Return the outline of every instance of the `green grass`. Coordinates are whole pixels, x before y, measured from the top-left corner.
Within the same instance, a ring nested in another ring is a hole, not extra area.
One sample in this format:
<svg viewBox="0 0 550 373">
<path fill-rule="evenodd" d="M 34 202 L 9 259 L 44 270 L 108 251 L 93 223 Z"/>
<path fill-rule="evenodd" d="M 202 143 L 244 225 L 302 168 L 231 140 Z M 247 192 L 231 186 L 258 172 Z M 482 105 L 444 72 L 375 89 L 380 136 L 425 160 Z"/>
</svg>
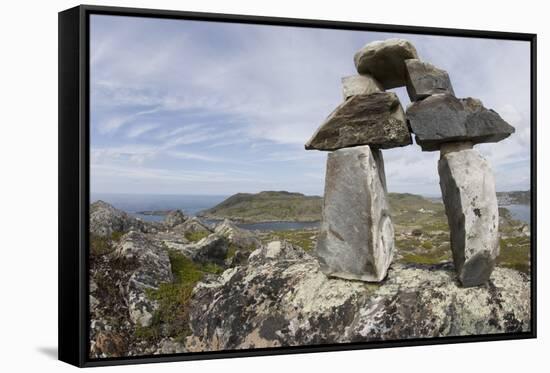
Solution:
<svg viewBox="0 0 550 373">
<path fill-rule="evenodd" d="M 188 241 L 193 242 L 197 242 L 201 240 L 209 235 L 209 232 L 203 231 L 199 231 L 197 232 L 186 232 L 184 235 L 184 236 Z"/>
<path fill-rule="evenodd" d="M 278 240 L 284 240 L 295 246 L 299 246 L 307 252 L 313 250 L 315 246 L 314 241 L 311 237 L 317 235 L 317 231 L 307 230 L 290 230 L 286 231 L 277 231 L 271 232 L 267 235 L 262 238 L 263 243 L 265 244 L 271 241 Z"/>
<path fill-rule="evenodd" d="M 527 274 L 530 274 L 530 238 L 525 236 L 519 236 L 517 237 L 501 238 L 500 243 L 500 254 L 497 259 L 497 265 L 514 269 Z"/>
<path fill-rule="evenodd" d="M 158 341 L 161 336 L 161 330 L 165 330 L 167 334 L 173 337 L 179 342 L 183 342 L 184 338 L 190 334 L 188 323 L 188 306 L 195 285 L 208 273 L 220 274 L 224 269 L 215 264 L 210 263 L 203 265 L 194 262 L 180 253 L 174 250 L 168 250 L 169 257 L 174 278 L 173 282 L 161 284 L 157 290 L 152 290 L 148 292 L 148 296 L 157 301 L 159 306 L 153 317 L 152 325 L 148 327 L 137 327 L 134 336 L 139 339 L 143 339 L 151 341 Z"/>
</svg>

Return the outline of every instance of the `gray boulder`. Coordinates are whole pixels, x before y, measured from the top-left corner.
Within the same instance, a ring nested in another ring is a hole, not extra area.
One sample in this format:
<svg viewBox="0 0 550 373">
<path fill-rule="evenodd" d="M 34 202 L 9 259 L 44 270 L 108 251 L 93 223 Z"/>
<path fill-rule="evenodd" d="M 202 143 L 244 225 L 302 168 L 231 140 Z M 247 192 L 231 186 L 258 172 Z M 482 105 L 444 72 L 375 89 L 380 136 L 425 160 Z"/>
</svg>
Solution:
<svg viewBox="0 0 550 373">
<path fill-rule="evenodd" d="M 214 230 L 215 233 L 226 238 L 229 242 L 229 243 L 246 250 L 254 250 L 259 247 L 261 243 L 257 236 L 251 232 L 247 230 L 239 228 L 232 222 L 228 219 L 225 219 L 224 221 L 216 226 Z"/>
<path fill-rule="evenodd" d="M 188 233 L 205 233 L 209 234 L 213 232 L 213 231 L 210 227 L 203 223 L 198 217 L 193 217 L 186 220 L 185 222 L 174 227 L 174 232 L 183 234 Z"/>
<path fill-rule="evenodd" d="M 176 226 L 185 222 L 188 218 L 181 210 L 174 210 L 169 212 L 166 216 L 164 220 L 164 224 L 168 227 L 171 228 Z"/>
<path fill-rule="evenodd" d="M 447 93 L 454 96 L 454 92 L 448 73 L 444 70 L 440 69 L 429 63 L 421 61 L 417 59 L 410 59 L 405 61 L 406 69 L 406 88 L 411 101 L 417 101 L 434 94 Z"/>
<path fill-rule="evenodd" d="M 334 110 L 305 145 L 305 149 L 333 150 L 360 145 L 367 145 L 384 149 L 409 145 L 412 141 L 405 119 L 404 113 L 396 94 L 392 92 L 380 92 L 367 95 L 356 95 L 351 97 Z"/>
<path fill-rule="evenodd" d="M 189 352 L 310 345 L 404 339 L 522 332 L 530 329 L 530 283 L 528 277 L 514 270 L 497 268 L 488 284 L 482 287 L 464 288 L 458 287 L 450 263 L 430 266 L 394 264 L 387 280 L 378 285 L 326 277 L 313 257 L 303 252 L 299 258 L 280 255 L 275 259 L 258 252 L 250 265 L 228 269 L 215 280 L 200 283 L 195 287 L 190 306 L 190 320 L 191 336 L 186 339 L 185 348 Z"/>
<path fill-rule="evenodd" d="M 127 284 L 124 290 L 129 313 L 130 319 L 135 325 L 146 327 L 151 325 L 155 310 L 158 309 L 158 303 L 147 295 L 148 291 L 157 290 L 160 284 L 172 281 L 171 264 L 166 251 L 142 233 L 133 231 L 122 236 L 113 253 L 113 258 L 129 262 L 133 262 L 136 268 L 131 275 Z"/>
<path fill-rule="evenodd" d="M 438 168 L 443 199 L 450 228 L 451 247 L 453 254 L 453 258 L 459 279 L 463 286 L 474 286 L 486 283 L 489 279 L 495 265 L 495 261 L 499 253 L 499 213 L 495 189 L 494 177 L 488 162 L 475 150 L 466 148 L 461 150 L 453 151 L 445 149 L 438 164 Z"/>
<path fill-rule="evenodd" d="M 352 96 L 368 94 L 380 92 L 384 90 L 380 83 L 370 75 L 366 74 L 364 75 L 357 75 L 345 77 L 342 78 L 343 94 L 344 100 L 345 100 Z"/>
<path fill-rule="evenodd" d="M 418 59 L 418 55 L 416 49 L 409 41 L 401 39 L 389 39 L 382 41 L 377 41 L 367 44 L 354 55 L 354 63 L 359 74 L 370 74 L 381 83 L 385 90 L 406 85 L 406 76 L 405 61 L 409 59 Z"/>
<path fill-rule="evenodd" d="M 219 265 L 223 265 L 228 251 L 228 242 L 226 238 L 214 233 L 193 244 L 186 245 L 182 252 L 185 255 L 194 261 L 204 264 L 209 263 L 214 263 Z"/>
<path fill-rule="evenodd" d="M 381 150 L 372 150 L 367 146 L 337 150 L 328 154 L 322 221 L 315 251 L 320 263 L 321 270 L 328 275 L 348 279 L 377 282 L 384 279 L 393 256 L 394 248 L 394 230 L 390 216 L 385 183 L 383 160 Z"/>
<path fill-rule="evenodd" d="M 412 131 L 415 135 L 416 143 L 420 145 L 423 151 L 438 151 L 442 143 L 468 141 L 474 143 L 499 142 L 514 133 L 515 129 L 501 118 L 494 110 L 484 108 L 480 100 L 471 98 L 459 99 L 450 94 L 435 94 L 424 99 L 413 103 L 407 109 L 406 115 Z"/>
<path fill-rule="evenodd" d="M 113 232 L 126 232 L 130 230 L 145 231 L 146 227 L 143 221 L 137 219 L 103 201 L 99 200 L 90 205 L 90 233 L 104 237 L 110 237 Z"/>
</svg>

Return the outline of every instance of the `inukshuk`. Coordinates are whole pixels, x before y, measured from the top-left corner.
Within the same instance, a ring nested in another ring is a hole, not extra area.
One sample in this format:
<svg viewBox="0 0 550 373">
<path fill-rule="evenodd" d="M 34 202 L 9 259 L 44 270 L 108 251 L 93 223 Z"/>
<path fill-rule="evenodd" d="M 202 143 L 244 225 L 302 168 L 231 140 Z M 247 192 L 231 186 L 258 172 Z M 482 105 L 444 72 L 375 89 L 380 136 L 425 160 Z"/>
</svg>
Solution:
<svg viewBox="0 0 550 373">
<path fill-rule="evenodd" d="M 499 252 L 499 240 L 498 231 L 499 217 L 494 178 L 489 162 L 472 146 L 479 143 L 497 142 L 509 136 L 514 132 L 514 128 L 507 123 L 494 111 L 485 108 L 479 100 L 472 98 L 459 99 L 455 97 L 449 77 L 446 72 L 418 59 L 406 60 L 407 90 L 412 103 L 407 109 L 407 119 L 415 136 L 416 143 L 425 151 L 440 151 L 438 169 L 443 200 L 450 228 L 451 247 L 455 266 L 459 279 L 463 286 L 476 286 L 484 283 L 489 279 Z"/>
<path fill-rule="evenodd" d="M 381 42 L 370 43 L 355 54 L 354 61 L 359 75 L 342 78 L 344 102 L 333 111 L 306 144 L 306 149 L 328 150 L 328 153 L 322 221 L 315 251 L 322 271 L 330 276 L 367 281 L 380 281 L 384 279 L 393 257 L 394 249 L 394 231 L 389 210 L 382 149 L 404 146 L 412 143 L 404 112 L 396 94 L 383 90 L 406 85 L 405 60 L 418 58 L 415 47 L 406 40 L 391 39 Z"/>
</svg>

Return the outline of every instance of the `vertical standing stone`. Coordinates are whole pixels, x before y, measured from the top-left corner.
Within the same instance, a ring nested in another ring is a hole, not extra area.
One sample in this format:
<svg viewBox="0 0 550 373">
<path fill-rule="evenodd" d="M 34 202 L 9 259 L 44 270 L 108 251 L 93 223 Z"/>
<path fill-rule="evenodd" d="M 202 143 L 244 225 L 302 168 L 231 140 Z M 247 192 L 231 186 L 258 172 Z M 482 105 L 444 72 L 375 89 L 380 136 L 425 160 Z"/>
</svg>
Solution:
<svg viewBox="0 0 550 373">
<path fill-rule="evenodd" d="M 380 150 L 371 149 L 368 145 L 337 150 L 328 154 L 323 211 L 323 219 L 316 249 L 322 271 L 329 276 L 366 281 L 380 281 L 384 279 L 393 256 L 394 246 L 394 231 L 389 213 L 382 155 Z"/>
<path fill-rule="evenodd" d="M 438 165 L 442 195 L 450 228 L 453 258 L 460 282 L 466 287 L 480 285 L 488 281 L 495 264 L 495 260 L 499 253 L 499 242 L 498 229 L 499 217 L 494 178 L 489 163 L 476 150 L 472 149 L 472 143 L 456 143 L 442 146 L 440 159 Z"/>
</svg>

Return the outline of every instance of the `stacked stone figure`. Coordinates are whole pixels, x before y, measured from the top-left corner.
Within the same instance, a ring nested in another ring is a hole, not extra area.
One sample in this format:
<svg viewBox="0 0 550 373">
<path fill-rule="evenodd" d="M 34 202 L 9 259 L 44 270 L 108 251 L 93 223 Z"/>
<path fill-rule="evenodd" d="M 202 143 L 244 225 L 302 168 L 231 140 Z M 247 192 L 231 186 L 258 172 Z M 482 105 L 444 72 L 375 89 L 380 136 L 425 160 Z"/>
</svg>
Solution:
<svg viewBox="0 0 550 373">
<path fill-rule="evenodd" d="M 498 251 L 498 211 L 494 179 L 489 164 L 472 146 L 478 143 L 500 141 L 514 132 L 514 128 L 502 120 L 496 112 L 486 109 L 478 99 L 456 99 L 448 73 L 420 60 L 414 46 L 401 38 L 369 43 L 355 54 L 354 61 L 359 75 L 342 78 L 344 102 L 333 111 L 306 144 L 305 148 L 330 151 L 328 155 L 322 220 L 316 250 L 321 270 L 329 276 L 366 281 L 380 281 L 384 279 L 393 257 L 394 247 L 394 231 L 389 210 L 382 149 L 411 145 L 410 127 L 423 151 L 441 151 L 441 158 L 439 162 L 440 185 L 451 231 L 451 247 L 459 279 L 464 286 L 475 286 L 487 281 L 492 271 Z M 405 86 L 412 102 L 405 115 L 397 95 L 383 90 Z"/>
<path fill-rule="evenodd" d="M 348 279 L 377 282 L 384 279 L 393 257 L 394 249 L 394 230 L 389 211 L 384 165 L 381 149 L 410 145 L 412 141 L 403 109 L 396 94 L 383 90 L 405 85 L 405 60 L 418 57 L 415 48 L 407 41 L 395 39 L 368 44 L 355 55 L 355 64 L 359 75 L 342 78 L 344 102 L 335 109 L 307 143 L 305 148 L 332 151 L 328 154 L 323 210 L 323 218 L 317 243 L 316 251 L 322 271 L 328 275 Z"/>
<path fill-rule="evenodd" d="M 463 286 L 473 286 L 480 285 L 488 281 L 499 253 L 499 240 L 498 231 L 499 217 L 494 178 L 490 165 L 473 146 L 478 143 L 497 142 L 506 138 L 514 132 L 514 128 L 507 123 L 494 111 L 485 108 L 480 100 L 472 98 L 457 99 L 455 96 L 448 74 L 432 65 L 417 59 L 406 60 L 407 90 L 412 103 L 407 109 L 407 118 L 416 141 L 423 151 L 440 151 L 440 159 L 438 165 L 442 195 L 450 228 L 451 246 L 455 267 L 458 273 L 458 277 Z"/>
</svg>

